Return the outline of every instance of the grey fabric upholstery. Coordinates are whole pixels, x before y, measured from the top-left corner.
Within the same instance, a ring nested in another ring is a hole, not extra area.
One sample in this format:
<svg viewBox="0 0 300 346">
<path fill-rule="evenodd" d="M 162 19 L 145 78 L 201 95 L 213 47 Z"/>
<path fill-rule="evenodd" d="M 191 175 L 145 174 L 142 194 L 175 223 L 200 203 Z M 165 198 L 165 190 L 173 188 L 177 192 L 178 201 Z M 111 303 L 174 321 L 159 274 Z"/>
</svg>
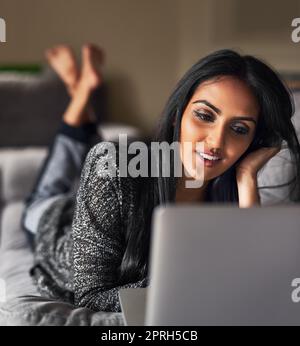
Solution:
<svg viewBox="0 0 300 346">
<path fill-rule="evenodd" d="M 11 300 L 6 304 L 0 308 L 0 325 L 36 326 L 118 326 L 123 326 L 124 322 L 122 313 L 98 312 L 96 313 L 88 308 L 76 308 L 68 303 L 56 301 L 36 296 L 25 295 Z"/>
<path fill-rule="evenodd" d="M 261 201 L 263 205 L 269 206 L 277 204 L 293 203 L 295 197 L 293 191 L 293 185 L 289 184 L 295 176 L 295 166 L 291 162 L 291 158 L 289 150 L 283 148 L 280 152 L 269 161 L 258 173 L 258 184 Z M 295 104 L 295 113 L 292 119 L 299 141 L 300 139 L 300 91 L 295 92 L 293 93 Z"/>
<path fill-rule="evenodd" d="M 10 203 L 10 202 L 22 200 L 24 196 L 28 195 L 34 183 L 38 169 L 46 154 L 46 148 L 23 148 L 21 149 L 2 149 L 1 152 L 0 168 L 2 177 L 1 192 L 0 198 L 4 204 Z"/>
<path fill-rule="evenodd" d="M 61 117 L 69 102 L 70 98 L 62 82 L 51 68 L 45 67 L 40 72 L 36 73 L 0 72 L 0 147 L 48 146 L 56 132 L 61 120 Z M 102 86 L 94 91 L 91 97 L 91 103 L 94 109 L 96 117 L 103 123 L 107 123 L 107 87 L 104 83 Z"/>
<path fill-rule="evenodd" d="M 1 127 L 0 134 L 0 147 L 29 146 L 49 145 L 53 137 L 60 122 L 61 116 L 67 105 L 69 100 L 67 93 L 63 85 L 57 76 L 49 69 L 45 69 L 41 73 L 35 74 L 31 74 L 7 72 L 0 73 L 0 121 Z"/>
<path fill-rule="evenodd" d="M 26 294 L 38 294 L 32 282 L 28 272 L 33 260 L 32 252 L 29 250 L 27 240 L 25 236 L 25 233 L 20 231 L 20 220 L 22 211 L 24 206 L 22 202 L 13 202 L 6 205 L 3 210 L 1 223 L 2 232 L 0 254 L 0 276 L 6 284 L 6 300 L 8 301 L 18 296 L 23 295 L 26 291 Z"/>
<path fill-rule="evenodd" d="M 293 203 L 294 199 L 293 188 L 292 181 L 295 176 L 295 165 L 293 165 L 291 160 L 291 156 L 288 149 L 283 149 L 274 157 L 259 171 L 258 176 L 258 183 L 259 193 L 262 205 L 268 206 L 285 203 Z"/>
</svg>

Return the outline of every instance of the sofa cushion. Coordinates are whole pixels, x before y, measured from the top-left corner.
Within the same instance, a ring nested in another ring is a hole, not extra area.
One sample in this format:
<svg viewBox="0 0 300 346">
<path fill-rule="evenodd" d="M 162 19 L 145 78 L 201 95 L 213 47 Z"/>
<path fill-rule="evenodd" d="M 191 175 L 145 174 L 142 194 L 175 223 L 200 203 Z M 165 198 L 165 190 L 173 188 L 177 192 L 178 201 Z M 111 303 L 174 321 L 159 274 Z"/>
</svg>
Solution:
<svg viewBox="0 0 300 346">
<path fill-rule="evenodd" d="M 30 192 L 33 186 L 41 164 L 46 155 L 46 148 L 28 148 L 26 149 L 4 149 L 0 150 L 0 163 L 1 177 L 0 186 L 2 204 L 5 204 L 9 202 L 23 200 Z"/>
<path fill-rule="evenodd" d="M 269 206 L 273 205 L 278 204 L 290 203 L 294 201 L 295 197 L 293 193 L 293 182 L 295 177 L 296 171 L 296 166 L 292 161 L 290 153 L 288 149 L 283 149 L 270 160 L 267 163 L 258 173 L 258 185 L 259 193 L 262 205 Z"/>
<path fill-rule="evenodd" d="M 11 203 L 4 207 L 2 212 L 1 229 L 2 237 L 1 235 L 0 254 L 0 278 L 6 283 L 6 299 L 9 300 L 23 294 L 37 294 L 37 291 L 33 283 L 29 274 L 29 271 L 33 263 L 33 255 L 29 248 L 25 232 L 20 227 L 20 223 L 22 212 L 25 205 L 21 202 L 17 202 L 15 203 Z"/>
<path fill-rule="evenodd" d="M 9 326 L 13 325 L 24 326 L 124 326 L 124 321 L 123 314 L 118 312 L 96 312 L 87 308 L 77 308 L 70 304 L 36 296 L 27 295 L 15 298 L 0 306 L 0 325 L 4 325 Z"/>
<path fill-rule="evenodd" d="M 295 113 L 292 119 L 292 121 L 296 130 L 298 137 L 299 140 L 300 138 L 300 90 L 298 90 L 293 92 L 293 96 L 295 104 Z"/>
<path fill-rule="evenodd" d="M 283 148 L 279 153 L 270 160 L 267 163 L 258 173 L 258 182 L 260 198 L 263 205 L 272 205 L 293 202 L 297 196 L 293 195 L 295 190 L 293 183 L 296 173 L 296 166 L 293 162 L 289 151 L 287 148 Z M 295 104 L 295 112 L 292 119 L 299 141 L 300 139 L 300 91 L 294 91 L 293 96 Z"/>
</svg>

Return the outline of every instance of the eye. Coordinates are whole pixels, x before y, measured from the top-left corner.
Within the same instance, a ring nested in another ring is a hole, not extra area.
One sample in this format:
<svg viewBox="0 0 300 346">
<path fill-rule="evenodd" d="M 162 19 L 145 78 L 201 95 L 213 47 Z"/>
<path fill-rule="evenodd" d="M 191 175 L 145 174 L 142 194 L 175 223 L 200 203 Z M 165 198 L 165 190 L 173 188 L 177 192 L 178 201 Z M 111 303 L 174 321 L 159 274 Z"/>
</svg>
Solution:
<svg viewBox="0 0 300 346">
<path fill-rule="evenodd" d="M 214 120 L 213 116 L 211 114 L 207 113 L 200 111 L 202 112 L 196 111 L 194 111 L 195 116 L 206 122 L 213 122 Z"/>
<path fill-rule="evenodd" d="M 236 134 L 241 135 L 247 135 L 249 133 L 249 129 L 244 126 L 241 126 L 235 125 L 231 127 Z"/>
</svg>

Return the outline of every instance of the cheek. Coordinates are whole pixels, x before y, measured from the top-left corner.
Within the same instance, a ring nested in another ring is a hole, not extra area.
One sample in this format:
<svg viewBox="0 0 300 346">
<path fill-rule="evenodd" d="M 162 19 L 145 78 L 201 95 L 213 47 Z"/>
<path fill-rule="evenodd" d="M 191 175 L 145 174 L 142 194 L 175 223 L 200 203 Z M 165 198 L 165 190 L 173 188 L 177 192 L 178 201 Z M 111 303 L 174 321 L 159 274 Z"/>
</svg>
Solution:
<svg viewBox="0 0 300 346">
<path fill-rule="evenodd" d="M 196 122 L 196 119 L 192 119 L 194 118 L 187 115 L 182 117 L 180 139 L 180 141 L 201 142 L 205 137 L 205 130 L 200 124 Z"/>
<path fill-rule="evenodd" d="M 227 152 L 226 156 L 228 159 L 228 163 L 232 164 L 236 161 L 245 153 L 249 146 L 250 146 L 251 142 L 249 139 L 244 139 L 246 140 L 236 140 L 229 142 L 227 148 Z"/>
</svg>

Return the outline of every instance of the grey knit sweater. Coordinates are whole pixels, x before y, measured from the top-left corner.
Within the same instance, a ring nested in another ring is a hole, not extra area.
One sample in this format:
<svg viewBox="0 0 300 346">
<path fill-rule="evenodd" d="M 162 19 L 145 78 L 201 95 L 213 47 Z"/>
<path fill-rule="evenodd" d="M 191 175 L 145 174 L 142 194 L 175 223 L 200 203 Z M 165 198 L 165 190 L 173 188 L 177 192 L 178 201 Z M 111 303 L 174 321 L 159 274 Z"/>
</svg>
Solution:
<svg viewBox="0 0 300 346">
<path fill-rule="evenodd" d="M 146 287 L 148 283 L 148 278 L 119 287 L 118 278 L 118 272 L 125 249 L 124 238 L 124 232 L 130 215 L 137 206 L 136 197 L 137 184 L 133 178 L 120 178 L 118 165 L 114 163 L 117 173 L 116 177 L 110 177 L 105 172 L 105 164 L 110 158 L 107 152 L 105 143 L 100 143 L 91 149 L 88 155 L 83 169 L 75 203 L 74 198 L 67 196 L 63 197 L 56 201 L 46 210 L 41 219 L 36 237 L 35 258 L 34 266 L 31 271 L 41 295 L 51 298 L 68 301 L 78 306 L 83 306 L 98 311 L 110 311 L 117 312 L 121 311 L 118 295 L 119 288 L 134 287 Z"/>
</svg>

